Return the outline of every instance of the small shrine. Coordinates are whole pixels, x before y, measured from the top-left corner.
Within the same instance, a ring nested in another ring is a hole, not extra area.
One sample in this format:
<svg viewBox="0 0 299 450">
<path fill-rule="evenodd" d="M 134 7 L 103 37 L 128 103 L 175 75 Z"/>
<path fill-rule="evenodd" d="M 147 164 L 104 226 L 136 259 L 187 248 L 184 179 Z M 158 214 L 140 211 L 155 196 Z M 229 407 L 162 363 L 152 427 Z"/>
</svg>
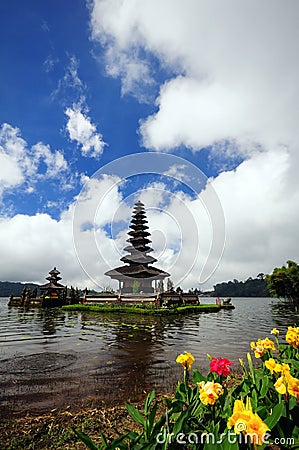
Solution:
<svg viewBox="0 0 299 450">
<path fill-rule="evenodd" d="M 151 244 L 149 228 L 147 225 L 148 221 L 146 215 L 144 205 L 140 200 L 135 205 L 133 210 L 131 223 L 129 227 L 131 229 L 128 233 L 129 237 L 126 242 L 130 243 L 124 249 L 128 254 L 120 258 L 124 265 L 108 271 L 104 274 L 114 279 L 118 280 L 120 293 L 153 293 L 154 289 L 152 284 L 155 280 L 155 289 L 157 292 L 157 283 L 163 283 L 164 278 L 169 277 L 170 274 L 151 265 L 158 260 L 148 254 L 154 250 L 148 245 Z"/>
<path fill-rule="evenodd" d="M 60 273 L 54 266 L 54 269 L 49 272 L 49 276 L 46 278 L 49 282 L 45 284 L 40 286 L 41 296 L 43 300 L 42 302 L 42 306 L 60 306 L 66 303 L 66 299 L 67 289 L 66 287 L 58 282 L 63 278 L 59 277 Z"/>
</svg>

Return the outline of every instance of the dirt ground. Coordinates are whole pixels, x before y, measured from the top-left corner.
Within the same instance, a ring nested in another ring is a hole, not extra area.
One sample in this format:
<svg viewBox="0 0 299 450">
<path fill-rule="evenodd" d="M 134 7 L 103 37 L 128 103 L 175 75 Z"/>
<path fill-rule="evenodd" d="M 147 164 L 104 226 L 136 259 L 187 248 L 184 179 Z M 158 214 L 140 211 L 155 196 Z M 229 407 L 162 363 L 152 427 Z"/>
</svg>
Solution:
<svg viewBox="0 0 299 450">
<path fill-rule="evenodd" d="M 133 430 L 137 429 L 136 423 L 130 418 L 124 405 L 107 406 L 103 403 L 95 400 L 91 400 L 80 406 L 68 407 L 63 410 L 53 410 L 47 413 L 39 415 L 34 415 L 27 413 L 24 417 L 20 412 L 7 418 L 2 417 L 0 422 L 1 450 L 38 450 L 43 449 L 50 450 L 54 449 L 75 450 L 86 450 L 87 447 L 78 439 L 73 430 L 76 429 L 89 435 L 96 443 L 100 444 L 101 440 L 100 435 L 100 430 L 107 438 L 118 437 L 118 432 L 123 433 L 125 429 Z M 159 400 L 161 414 L 164 408 L 162 395 Z M 143 401 L 135 405 L 141 409 L 143 406 Z"/>
</svg>

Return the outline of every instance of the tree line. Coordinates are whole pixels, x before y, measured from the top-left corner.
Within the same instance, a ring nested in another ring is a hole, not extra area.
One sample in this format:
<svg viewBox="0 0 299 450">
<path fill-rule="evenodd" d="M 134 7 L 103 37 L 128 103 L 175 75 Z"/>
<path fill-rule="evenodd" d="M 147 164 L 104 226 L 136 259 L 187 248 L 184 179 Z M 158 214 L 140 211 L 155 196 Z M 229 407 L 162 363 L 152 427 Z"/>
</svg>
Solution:
<svg viewBox="0 0 299 450">
<path fill-rule="evenodd" d="M 284 298 L 298 305 L 299 303 L 299 266 L 296 262 L 289 260 L 285 266 L 274 268 L 273 273 L 268 275 L 262 273 L 258 274 L 256 278 L 249 277 L 246 281 L 239 281 L 235 279 L 231 281 L 219 283 L 214 286 L 214 292 L 210 293 L 219 297 L 266 297 L 270 296 L 275 297 Z M 40 286 L 32 283 L 8 282 L 10 281 L 0 282 L 0 297 L 7 297 L 11 295 L 20 296 L 25 286 L 30 287 L 31 291 Z M 190 290 L 189 293 L 194 292 Z"/>
<path fill-rule="evenodd" d="M 265 278 L 265 275 L 261 273 L 255 278 L 250 277 L 245 281 L 239 281 L 235 279 L 231 281 L 219 283 L 214 286 L 214 291 L 213 295 L 217 297 L 269 297 L 270 293 L 267 286 L 267 282 Z"/>
<path fill-rule="evenodd" d="M 39 287 L 37 284 L 29 283 L 14 282 L 4 281 L 5 282 L 0 281 L 0 297 L 9 297 L 12 293 L 12 295 L 17 297 L 22 295 L 21 294 L 22 292 L 25 287 L 30 287 L 31 291 L 35 290 L 34 289 Z"/>
</svg>

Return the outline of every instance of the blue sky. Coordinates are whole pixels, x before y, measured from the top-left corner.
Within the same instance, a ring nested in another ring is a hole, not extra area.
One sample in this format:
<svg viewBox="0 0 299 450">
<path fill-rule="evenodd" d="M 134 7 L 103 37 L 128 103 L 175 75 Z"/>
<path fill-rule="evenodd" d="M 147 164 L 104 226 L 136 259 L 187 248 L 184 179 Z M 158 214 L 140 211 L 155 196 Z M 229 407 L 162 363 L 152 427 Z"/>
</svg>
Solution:
<svg viewBox="0 0 299 450">
<path fill-rule="evenodd" d="M 1 6 L 1 54 L 4 59 L 1 74 L 1 123 L 7 123 L 20 130 L 19 134 L 30 147 L 39 142 L 49 145 L 52 151 L 60 150 L 67 161 L 69 170 L 64 174 L 67 180 L 77 174 L 71 181 L 73 188 L 63 192 L 57 188 L 56 182 L 38 182 L 38 190 L 30 195 L 23 195 L 23 185 L 17 190 L 22 199 L 16 199 L 16 192 L 6 192 L 5 198 L 7 203 L 13 205 L 13 213 L 23 213 L 48 212 L 56 218 L 61 211 L 46 205 L 60 194 L 62 205 L 71 200 L 80 186 L 79 174 L 92 175 L 97 169 L 115 158 L 136 152 L 147 151 L 141 144 L 138 130 L 140 121 L 157 110 L 154 100 L 158 94 L 160 84 L 172 75 L 170 71 L 159 69 L 159 65 L 151 55 L 150 62 L 155 68 L 155 80 L 146 93 L 146 103 L 139 101 L 130 94 L 122 97 L 120 80 L 109 77 L 105 71 L 102 49 L 94 44 L 90 37 L 89 11 L 86 2 L 77 0 L 64 2 L 57 1 L 49 2 L 30 1 L 27 5 L 18 0 Z M 79 101 L 84 96 L 83 106 L 88 110 L 88 116 L 105 142 L 103 153 L 94 158 L 82 156 L 80 149 L 75 141 L 71 141 L 66 128 L 67 118 L 65 114 L 66 109 Z M 199 155 L 193 153 L 182 145 L 174 152 L 199 165 L 208 176 L 217 174 L 217 165 L 210 163 L 208 148 Z"/>
<path fill-rule="evenodd" d="M 298 166 L 297 109 L 298 51 L 298 2 L 290 1 L 286 9 L 277 1 L 243 3 L 231 0 L 229 8 L 204 1 L 189 0 L 187 9 L 180 1 L 133 0 L 53 1 L 48 2 L 12 0 L 0 4 L 1 35 L 0 108 L 0 184 L 1 205 L 0 236 L 3 250 L 10 256 L 0 269 L 0 279 L 41 281 L 52 264 L 59 265 L 68 283 L 87 283 L 91 279 L 101 286 L 110 283 L 102 275 L 103 271 L 117 263 L 125 240 L 131 206 L 141 194 L 148 201 L 151 230 L 157 237 L 154 243 L 163 268 L 174 274 L 174 281 L 197 287 L 206 260 L 210 260 L 209 284 L 232 278 L 243 278 L 272 270 L 274 266 L 299 257 L 294 223 L 298 220 L 294 208 L 299 194 L 295 172 Z M 94 270 L 84 268 L 89 253 L 76 257 L 71 239 L 73 215 L 77 205 L 88 205 L 88 195 L 97 195 L 98 209 L 92 206 L 93 221 L 101 239 L 105 263 L 97 262 Z M 141 153 L 166 153 L 169 157 L 169 170 L 174 179 L 157 173 L 144 177 L 145 166 L 140 175 L 113 183 L 111 174 L 103 179 L 106 165 L 126 156 Z M 209 212 L 209 206 L 186 186 L 192 163 L 201 171 L 209 182 L 204 194 L 209 199 L 209 189 L 216 193 L 225 221 L 226 243 L 218 241 L 216 255 L 209 253 L 218 226 L 212 213 L 205 219 L 202 204 Z M 183 247 L 188 255 L 193 239 L 184 238 L 180 216 L 184 203 L 200 235 L 200 254 L 187 263 L 182 252 L 181 268 L 175 263 Z M 102 212 L 100 198 L 108 193 L 114 196 Z M 178 233 L 172 233 L 166 215 L 178 224 Z M 182 165 L 175 163 L 171 156 L 182 157 Z M 98 210 L 106 219 L 102 221 L 94 218 Z M 108 230 L 113 222 L 114 235 Z"/>
</svg>

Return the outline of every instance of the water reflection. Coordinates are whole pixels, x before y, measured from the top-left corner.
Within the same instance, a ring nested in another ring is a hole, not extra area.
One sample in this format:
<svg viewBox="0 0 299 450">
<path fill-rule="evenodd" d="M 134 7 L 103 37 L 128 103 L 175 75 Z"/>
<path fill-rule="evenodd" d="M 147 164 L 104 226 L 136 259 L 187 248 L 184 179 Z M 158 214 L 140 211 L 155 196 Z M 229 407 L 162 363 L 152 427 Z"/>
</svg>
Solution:
<svg viewBox="0 0 299 450">
<path fill-rule="evenodd" d="M 294 305 L 287 302 L 280 301 L 271 305 L 272 319 L 277 328 L 284 332 L 286 326 L 291 326 L 295 324 L 299 325 L 299 312 L 298 308 Z"/>
<path fill-rule="evenodd" d="M 48 407 L 51 400 L 56 407 L 58 399 L 63 402 L 94 395 L 104 399 L 135 399 L 144 396 L 144 392 L 154 388 L 160 392 L 170 390 L 182 374 L 180 365 L 175 362 L 176 356 L 186 350 L 192 352 L 196 359 L 195 367 L 207 371 L 209 362 L 206 354 L 226 357 L 237 362 L 240 357 L 244 358 L 249 348 L 249 342 L 269 335 L 273 327 L 279 328 L 282 340 L 288 326 L 299 322 L 298 314 L 290 305 L 271 299 L 241 299 L 232 299 L 236 309 L 208 314 L 193 314 L 184 316 L 152 317 L 136 315 L 110 314 L 94 314 L 71 312 L 65 312 L 59 309 L 37 309 L 25 310 L 7 307 L 7 300 L 0 300 L 0 374 L 5 374 L 0 383 L 1 396 L 0 403 L 16 401 L 17 406 L 22 401 L 31 404 L 33 400 L 30 394 L 39 399 L 38 393 L 44 391 Z M 16 373 L 9 375 L 9 364 L 13 357 L 15 367 L 19 365 L 22 376 Z M 35 373 L 35 385 L 31 379 L 30 366 L 41 370 Z M 52 361 L 54 357 L 58 360 L 54 371 L 46 368 L 54 367 Z M 61 362 L 66 360 L 71 363 L 67 366 Z"/>
</svg>

